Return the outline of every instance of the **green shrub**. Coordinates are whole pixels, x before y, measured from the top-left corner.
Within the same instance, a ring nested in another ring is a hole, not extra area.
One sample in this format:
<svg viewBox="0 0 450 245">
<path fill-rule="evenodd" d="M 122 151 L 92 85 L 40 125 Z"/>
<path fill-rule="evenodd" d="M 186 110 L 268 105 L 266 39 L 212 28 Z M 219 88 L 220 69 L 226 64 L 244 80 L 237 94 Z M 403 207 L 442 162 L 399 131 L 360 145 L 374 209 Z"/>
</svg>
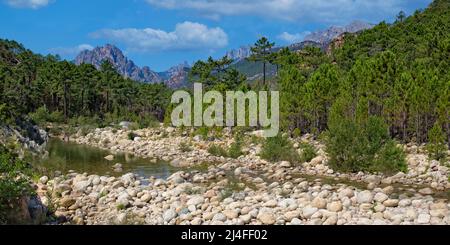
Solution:
<svg viewBox="0 0 450 245">
<path fill-rule="evenodd" d="M 399 171 L 406 171 L 405 155 L 401 149 L 397 147 L 395 142 L 390 138 L 387 125 L 384 122 L 382 118 L 376 117 L 369 117 L 365 122 L 359 122 L 341 117 L 332 117 L 329 123 L 329 129 L 326 136 L 326 142 L 327 152 L 330 158 L 329 164 L 335 171 L 350 172 L 359 172 L 357 171 L 392 173 Z"/>
<path fill-rule="evenodd" d="M 448 149 L 446 143 L 446 137 L 441 127 L 437 122 L 429 132 L 428 134 L 429 142 L 427 146 L 428 156 L 432 159 L 440 161 L 445 161 L 447 157 L 447 151 Z"/>
<path fill-rule="evenodd" d="M 288 161 L 292 163 L 296 163 L 299 162 L 299 155 L 287 137 L 280 134 L 276 136 L 268 138 L 264 141 L 260 155 L 264 159 L 274 162 L 281 161 Z"/>
<path fill-rule="evenodd" d="M 64 121 L 64 116 L 63 112 L 57 111 L 53 111 L 55 112 L 50 113 L 48 120 L 48 121 L 56 123 L 63 123 Z"/>
<path fill-rule="evenodd" d="M 208 148 L 208 153 L 210 153 L 212 155 L 222 157 L 227 157 L 228 155 L 227 151 L 223 148 L 220 146 L 214 144 L 212 145 Z"/>
<path fill-rule="evenodd" d="M 30 170 L 28 164 L 18 159 L 16 155 L 8 151 L 7 149 L 0 145 L 0 224 L 7 224 L 13 222 L 11 219 L 10 212 L 17 208 L 18 202 L 25 196 L 32 194 L 33 190 L 29 183 L 29 178 Z"/>
<path fill-rule="evenodd" d="M 299 128 L 295 128 L 292 133 L 292 134 L 294 138 L 298 138 L 301 137 L 301 130 Z"/>
<path fill-rule="evenodd" d="M 49 121 L 50 115 L 50 114 L 48 110 L 45 106 L 41 106 L 43 107 L 39 107 L 34 113 L 30 113 L 29 115 L 30 117 L 36 124 L 41 125 Z"/>
<path fill-rule="evenodd" d="M 242 149 L 243 141 L 241 137 L 240 136 L 236 136 L 234 141 L 230 146 L 228 150 L 228 156 L 231 158 L 237 159 L 239 157 L 243 155 Z"/>
<path fill-rule="evenodd" d="M 189 143 L 185 142 L 181 142 L 179 145 L 179 150 L 183 152 L 189 152 L 193 150 L 191 146 L 191 145 L 190 141 Z"/>
<path fill-rule="evenodd" d="M 300 144 L 301 153 L 300 156 L 300 161 L 303 162 L 308 162 L 310 161 L 317 156 L 316 149 L 311 144 L 305 143 L 304 143 Z"/>
<path fill-rule="evenodd" d="M 194 136 L 200 135 L 201 137 L 202 135 L 202 139 L 205 140 L 208 138 L 209 130 L 209 128 L 207 127 L 200 127 L 196 129 L 193 134 L 194 134 Z"/>
</svg>

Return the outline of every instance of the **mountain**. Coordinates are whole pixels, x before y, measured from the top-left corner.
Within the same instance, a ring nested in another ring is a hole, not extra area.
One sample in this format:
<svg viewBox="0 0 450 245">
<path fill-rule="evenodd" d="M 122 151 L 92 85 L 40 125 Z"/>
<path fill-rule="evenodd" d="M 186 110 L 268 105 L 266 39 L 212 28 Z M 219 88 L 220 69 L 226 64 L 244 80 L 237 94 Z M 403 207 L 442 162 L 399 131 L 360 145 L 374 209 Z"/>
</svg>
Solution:
<svg viewBox="0 0 450 245">
<path fill-rule="evenodd" d="M 232 60 L 236 62 L 243 60 L 246 58 L 250 57 L 251 53 L 251 47 L 249 46 L 241 46 L 240 48 L 231 50 L 226 53 L 226 56 Z"/>
<path fill-rule="evenodd" d="M 333 26 L 325 30 L 319 31 L 314 32 L 308 35 L 304 38 L 304 41 L 311 41 L 322 44 L 326 46 L 327 45 L 333 40 L 344 33 L 355 33 L 363 30 L 370 29 L 374 27 L 374 25 L 361 21 L 353 21 L 353 22 L 346 26 L 342 27 L 337 26 Z"/>
<path fill-rule="evenodd" d="M 167 71 L 158 73 L 159 76 L 169 87 L 174 88 L 180 88 L 186 86 L 188 76 L 191 66 L 186 62 L 183 63 L 172 67 L 168 70 Z"/>
<path fill-rule="evenodd" d="M 162 81 L 156 72 L 152 71 L 149 67 L 145 66 L 141 68 L 134 64 L 134 62 L 126 57 L 120 49 L 110 44 L 108 44 L 102 47 L 97 47 L 92 50 L 85 50 L 80 53 L 75 59 L 75 64 L 79 65 L 85 63 L 94 65 L 98 70 L 104 60 L 108 60 L 117 70 L 123 76 L 131 79 L 137 81 L 151 83 L 156 83 Z"/>
</svg>

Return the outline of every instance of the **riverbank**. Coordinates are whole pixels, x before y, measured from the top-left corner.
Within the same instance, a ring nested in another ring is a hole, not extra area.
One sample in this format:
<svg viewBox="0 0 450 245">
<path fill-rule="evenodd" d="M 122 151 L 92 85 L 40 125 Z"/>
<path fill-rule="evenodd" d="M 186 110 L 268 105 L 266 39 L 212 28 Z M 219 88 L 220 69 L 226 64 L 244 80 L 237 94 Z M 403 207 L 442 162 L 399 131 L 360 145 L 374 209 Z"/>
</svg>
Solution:
<svg viewBox="0 0 450 245">
<path fill-rule="evenodd" d="M 190 138 L 188 133 L 169 128 L 146 129 L 133 131 L 133 138 L 129 129 L 97 129 L 85 135 L 79 133 L 71 137 L 72 141 L 118 152 L 127 152 L 151 160 L 162 159 L 181 169 L 166 180 L 153 178 L 145 179 L 130 173 L 117 177 L 72 173 L 56 177 L 51 180 L 43 178 L 38 185 L 38 192 L 44 203 L 54 207 L 54 213 L 60 222 L 68 222 L 76 224 L 252 224 L 339 224 L 450 224 L 448 196 L 449 186 L 446 167 L 435 161 L 429 161 L 420 148 L 412 145 L 404 147 L 408 154 L 408 173 L 399 173 L 393 176 L 335 173 L 327 167 L 327 158 L 322 144 L 305 137 L 293 141 L 297 148 L 300 141 L 308 141 L 317 148 L 318 156 L 309 162 L 297 165 L 286 162 L 271 163 L 259 158 L 260 144 L 247 142 L 244 155 L 236 159 L 212 156 L 207 151 L 210 144 L 229 146 L 233 141 L 230 132 L 224 131 L 221 139 L 207 141 L 197 136 Z M 186 151 L 179 145 L 188 141 L 192 150 Z M 112 165 L 116 164 L 113 157 L 109 156 Z"/>
</svg>

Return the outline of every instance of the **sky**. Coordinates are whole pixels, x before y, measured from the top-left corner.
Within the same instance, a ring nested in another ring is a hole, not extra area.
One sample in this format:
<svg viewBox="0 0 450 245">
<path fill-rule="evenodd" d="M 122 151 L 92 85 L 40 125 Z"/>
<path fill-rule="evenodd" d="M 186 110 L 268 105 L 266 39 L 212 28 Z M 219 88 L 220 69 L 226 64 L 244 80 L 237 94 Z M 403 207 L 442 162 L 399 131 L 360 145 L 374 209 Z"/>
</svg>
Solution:
<svg viewBox="0 0 450 245">
<path fill-rule="evenodd" d="M 59 54 L 63 59 L 72 60 L 81 51 L 110 43 L 122 49 L 126 56 L 140 66 L 147 66 L 156 71 L 164 71 L 172 66 L 185 62 L 192 63 L 200 59 L 205 59 L 209 56 L 221 57 L 229 50 L 252 44 L 260 37 L 265 36 L 280 46 L 300 41 L 310 32 L 325 29 L 333 25 L 342 26 L 356 20 L 376 24 L 382 21 L 392 22 L 401 9 L 409 15 L 417 9 L 426 8 L 432 0 L 0 0 L 0 38 L 16 40 L 35 52 L 42 54 Z"/>
</svg>

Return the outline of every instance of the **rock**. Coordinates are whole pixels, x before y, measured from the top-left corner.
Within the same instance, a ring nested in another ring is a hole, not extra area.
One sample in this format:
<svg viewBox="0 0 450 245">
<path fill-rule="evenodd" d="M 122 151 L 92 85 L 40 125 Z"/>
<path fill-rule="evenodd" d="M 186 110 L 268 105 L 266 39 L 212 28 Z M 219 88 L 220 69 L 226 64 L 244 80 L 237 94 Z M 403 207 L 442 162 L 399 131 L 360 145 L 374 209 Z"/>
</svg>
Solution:
<svg viewBox="0 0 450 245">
<path fill-rule="evenodd" d="M 419 215 L 417 219 L 417 223 L 420 224 L 429 224 L 430 220 L 430 218 L 431 218 L 429 214 L 426 214 L 423 213 L 419 214 Z"/>
<path fill-rule="evenodd" d="M 257 218 L 265 225 L 271 225 L 275 224 L 276 220 L 275 216 L 271 213 L 267 212 L 261 212 L 258 216 Z"/>
<path fill-rule="evenodd" d="M 147 194 L 142 195 L 140 199 L 142 202 L 147 203 L 151 200 L 152 196 L 150 194 L 146 193 Z"/>
<path fill-rule="evenodd" d="M 371 203 L 373 200 L 373 196 L 371 192 L 366 190 L 366 191 L 359 192 L 357 196 L 357 202 L 361 204 L 366 203 Z"/>
<path fill-rule="evenodd" d="M 383 193 L 387 195 L 391 195 L 394 191 L 394 187 L 390 186 L 386 186 L 388 187 L 383 188 Z"/>
<path fill-rule="evenodd" d="M 177 216 L 177 214 L 174 209 L 169 209 L 164 212 L 163 217 L 164 222 L 169 222 Z"/>
<path fill-rule="evenodd" d="M 434 192 L 431 188 L 425 187 L 427 188 L 420 189 L 418 192 L 423 195 L 430 195 L 434 193 Z"/>
<path fill-rule="evenodd" d="M 105 156 L 104 159 L 106 159 L 108 161 L 113 161 L 114 159 L 114 155 L 107 155 L 109 156 Z"/>
<path fill-rule="evenodd" d="M 290 223 L 290 225 L 302 225 L 302 221 L 300 219 L 296 218 L 294 218 Z"/>
<path fill-rule="evenodd" d="M 374 211 L 379 212 L 383 212 L 387 209 L 386 208 L 385 206 L 381 204 L 377 204 L 374 208 Z"/>
<path fill-rule="evenodd" d="M 129 173 L 124 175 L 121 177 L 121 180 L 125 183 L 129 183 L 127 184 L 134 183 L 136 179 L 134 174 L 133 173 Z"/>
<path fill-rule="evenodd" d="M 312 218 L 310 217 L 318 211 L 318 209 L 317 208 L 309 206 L 308 206 L 304 208 L 303 207 L 302 213 L 304 218 L 305 217 L 307 219 Z"/>
<path fill-rule="evenodd" d="M 263 204 L 265 207 L 276 207 L 278 204 L 279 203 L 275 200 L 270 200 Z"/>
<path fill-rule="evenodd" d="M 385 206 L 388 207 L 397 207 L 399 203 L 399 200 L 397 199 L 389 199 L 383 202 L 384 207 Z"/>
<path fill-rule="evenodd" d="M 71 206 L 76 203 L 76 200 L 70 197 L 65 197 L 61 199 L 59 203 L 61 204 L 59 205 L 65 208 L 67 208 Z"/>
<path fill-rule="evenodd" d="M 312 202 L 311 205 L 316 208 L 321 209 L 323 209 L 327 207 L 327 201 L 324 199 L 320 197 L 316 197 Z"/>
<path fill-rule="evenodd" d="M 91 184 L 87 179 L 86 181 L 82 181 L 76 182 L 73 186 L 73 190 L 77 192 L 83 193 L 87 191 L 87 189 L 90 185 Z"/>
<path fill-rule="evenodd" d="M 374 199 L 376 202 L 381 203 L 382 203 L 388 199 L 388 195 L 387 195 L 383 193 L 379 192 L 375 194 Z"/>
<path fill-rule="evenodd" d="M 402 207 L 406 207 L 411 205 L 411 203 L 412 203 L 410 199 L 403 199 L 399 201 L 398 206 Z"/>
<path fill-rule="evenodd" d="M 432 210 L 447 209 L 448 209 L 447 206 L 447 204 L 443 202 L 437 202 L 439 203 L 434 203 L 430 205 L 430 209 Z"/>
<path fill-rule="evenodd" d="M 430 210 L 430 213 L 431 217 L 435 217 L 442 218 L 447 217 L 448 214 L 448 210 L 446 209 L 433 209 L 435 210 Z"/>
<path fill-rule="evenodd" d="M 223 213 L 227 218 L 231 220 L 238 217 L 238 212 L 234 210 L 227 210 L 223 211 Z"/>
<path fill-rule="evenodd" d="M 336 215 L 331 215 L 333 216 L 328 217 L 324 223 L 322 224 L 325 225 L 336 225 L 338 220 Z"/>
<path fill-rule="evenodd" d="M 39 180 L 39 182 L 45 185 L 45 183 L 46 185 L 49 179 L 47 176 L 42 176 Z"/>
<path fill-rule="evenodd" d="M 244 215 L 242 215 L 238 218 L 244 222 L 244 224 L 245 224 L 249 223 L 251 220 L 252 216 L 248 214 Z"/>
<path fill-rule="evenodd" d="M 227 220 L 227 218 L 224 214 L 220 213 L 218 213 L 214 215 L 212 219 L 212 221 L 219 221 L 223 222 Z"/>
<path fill-rule="evenodd" d="M 417 217 L 417 214 L 415 210 L 416 209 L 410 208 L 406 210 L 405 214 L 405 218 L 410 221 L 414 221 Z"/>
<path fill-rule="evenodd" d="M 204 201 L 205 200 L 203 196 L 197 195 L 198 196 L 194 196 L 189 199 L 186 204 L 188 206 L 192 205 L 196 206 L 202 204 Z"/>
<path fill-rule="evenodd" d="M 342 190 L 340 190 L 338 196 L 339 194 L 339 198 L 343 199 L 345 197 L 350 198 L 354 196 L 354 191 L 351 189 L 347 188 Z"/>
<path fill-rule="evenodd" d="M 319 155 L 320 156 L 318 156 L 314 158 L 310 161 L 310 164 L 313 166 L 317 165 L 322 164 L 322 163 L 324 159 L 324 157 Z"/>
<path fill-rule="evenodd" d="M 283 168 L 290 168 L 291 167 L 291 163 L 287 161 L 281 161 L 279 166 Z"/>
<path fill-rule="evenodd" d="M 116 224 L 123 225 L 127 224 L 126 223 L 127 217 L 126 213 L 121 213 L 117 215 L 116 220 Z"/>
<path fill-rule="evenodd" d="M 283 215 L 286 221 L 290 221 L 289 222 L 296 218 L 300 217 L 300 212 L 298 211 L 290 211 L 285 213 L 283 214 L 285 215 Z"/>
<path fill-rule="evenodd" d="M 332 212 L 337 212 L 342 211 L 343 207 L 342 203 L 339 201 L 335 201 L 330 203 L 327 205 L 327 210 L 331 211 Z M 337 223 L 337 218 L 336 221 Z"/>
<path fill-rule="evenodd" d="M 171 127 L 167 127 L 166 130 L 167 134 L 168 132 L 169 134 L 174 132 L 175 130 L 175 128 Z"/>
</svg>

